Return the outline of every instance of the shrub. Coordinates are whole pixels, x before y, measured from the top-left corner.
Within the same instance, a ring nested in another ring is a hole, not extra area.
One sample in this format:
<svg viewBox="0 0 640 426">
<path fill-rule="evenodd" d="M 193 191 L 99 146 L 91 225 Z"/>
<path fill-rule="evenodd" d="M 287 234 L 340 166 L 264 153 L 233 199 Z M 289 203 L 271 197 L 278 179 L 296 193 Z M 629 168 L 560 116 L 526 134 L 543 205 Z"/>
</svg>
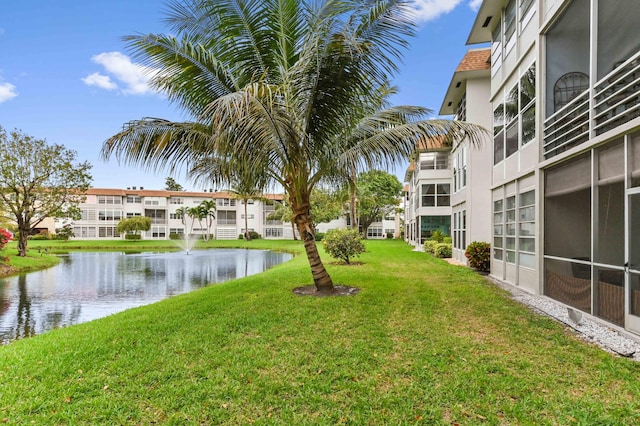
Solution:
<svg viewBox="0 0 640 426">
<path fill-rule="evenodd" d="M 140 240 L 142 239 L 142 235 L 140 234 L 131 234 L 127 233 L 126 235 L 125 233 L 125 239 L 128 240 Z"/>
<path fill-rule="evenodd" d="M 0 228 L 0 250 L 4 249 L 5 245 L 10 241 L 13 239 L 11 233 L 5 229 Z"/>
<path fill-rule="evenodd" d="M 365 247 L 362 241 L 358 230 L 354 229 L 336 229 L 330 231 L 325 234 L 322 240 L 323 245 L 328 254 L 334 258 L 339 259 L 349 264 L 352 257 L 358 256 L 365 251 Z"/>
<path fill-rule="evenodd" d="M 175 233 L 170 233 L 169 235 L 169 239 L 172 240 L 182 240 L 184 235 L 185 234 Z"/>
<path fill-rule="evenodd" d="M 37 240 L 35 241 L 42 240 L 49 240 L 51 239 L 51 235 L 47 232 L 43 232 L 28 237 L 28 239 L 33 240 Z"/>
<path fill-rule="evenodd" d="M 259 239 L 261 239 L 262 238 L 260 234 L 255 231 L 249 231 L 249 235 L 252 240 Z"/>
<path fill-rule="evenodd" d="M 389 239 L 393 239 L 393 233 L 389 232 L 387 233 L 386 234 L 386 238 Z"/>
<path fill-rule="evenodd" d="M 71 238 L 75 236 L 72 226 L 68 224 L 66 225 L 65 225 L 61 228 L 56 229 L 55 239 L 59 240 L 68 241 L 70 237 Z"/>
<path fill-rule="evenodd" d="M 434 230 L 436 231 L 433 231 L 430 238 L 429 239 L 436 242 L 441 243 L 443 242 L 443 240 L 447 235 L 439 230 Z"/>
<path fill-rule="evenodd" d="M 434 251 L 434 255 L 439 258 L 450 258 L 452 255 L 452 244 L 448 243 L 438 243 L 435 247 Z"/>
<path fill-rule="evenodd" d="M 243 240 L 244 239 L 244 235 L 243 234 L 239 234 L 238 238 L 239 240 Z"/>
<path fill-rule="evenodd" d="M 445 237 L 444 237 L 442 242 L 448 244 L 452 244 L 452 238 L 448 236 L 447 236 Z"/>
<path fill-rule="evenodd" d="M 491 250 L 490 243 L 484 242 L 479 242 L 475 241 L 470 243 L 466 249 L 465 255 L 469 261 L 470 266 L 480 271 L 488 272 L 490 269 L 490 260 Z"/>
<path fill-rule="evenodd" d="M 425 240 L 423 246 L 424 244 L 424 251 L 427 253 L 434 255 L 435 253 L 435 248 L 438 243 L 436 241 L 430 240 Z"/>
<path fill-rule="evenodd" d="M 321 232 L 316 232 L 315 235 L 315 241 L 322 241 L 325 235 L 325 233 Z"/>
</svg>

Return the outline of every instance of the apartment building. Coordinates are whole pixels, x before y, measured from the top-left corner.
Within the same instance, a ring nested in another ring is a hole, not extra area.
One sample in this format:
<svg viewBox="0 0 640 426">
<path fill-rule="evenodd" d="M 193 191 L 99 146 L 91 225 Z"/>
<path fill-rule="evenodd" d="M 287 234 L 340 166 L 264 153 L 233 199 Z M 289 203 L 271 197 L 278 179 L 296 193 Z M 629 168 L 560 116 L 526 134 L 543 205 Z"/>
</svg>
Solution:
<svg viewBox="0 0 640 426">
<path fill-rule="evenodd" d="M 459 249 L 470 242 L 469 233 L 479 227 L 492 245 L 491 276 L 535 294 L 542 294 L 629 331 L 640 334 L 640 39 L 635 26 L 640 18 L 640 2 L 635 0 L 484 0 L 469 34 L 468 44 L 491 43 L 489 76 L 466 82 L 465 96 L 449 88 L 441 113 L 450 113 L 480 124 L 485 117 L 470 117 L 470 104 L 482 104 L 480 91 L 469 91 L 488 77 L 489 83 L 485 107 L 493 112 L 490 125 L 492 136 L 489 156 L 482 150 L 466 149 L 466 185 L 489 176 L 488 191 L 478 190 L 486 200 L 472 198 L 475 190 L 459 192 L 460 167 L 455 165 L 456 179 L 451 197 L 454 239 L 457 231 L 466 231 L 466 241 L 460 240 Z M 450 157 L 459 164 L 465 161 L 465 145 L 463 141 Z M 409 208 L 417 209 L 415 194 L 408 190 Z M 457 85 L 457 70 L 451 84 Z M 468 167 L 478 159 L 478 167 Z M 415 170 L 407 177 L 415 180 Z M 464 98 L 465 114 L 460 103 Z M 473 223 L 477 215 L 484 217 Z"/>
<path fill-rule="evenodd" d="M 120 239 L 115 227 L 121 219 L 137 216 L 145 216 L 152 219 L 151 229 L 143 234 L 143 239 L 169 239 L 171 234 L 184 234 L 186 227 L 192 235 L 202 235 L 208 232 L 207 226 L 197 221 L 192 224 L 190 220 L 184 225 L 180 212 L 181 207 L 191 208 L 199 205 L 202 201 L 213 200 L 216 207 L 215 218 L 211 232 L 214 239 L 236 239 L 245 232 L 245 213 L 248 230 L 260 233 L 264 238 L 293 238 L 293 230 L 290 223 L 270 219 L 269 216 L 283 199 L 283 195 L 274 194 L 266 195 L 264 200 L 248 200 L 245 207 L 244 201 L 234 198 L 232 194 L 224 192 L 185 192 L 158 190 L 147 190 L 135 187 L 126 189 L 112 189 L 90 188 L 86 193 L 86 199 L 79 207 L 81 211 L 81 219 L 72 223 L 75 239 Z"/>
<path fill-rule="evenodd" d="M 419 143 L 417 159 L 408 166 L 405 175 L 405 182 L 409 183 L 405 186 L 404 199 L 405 240 L 414 245 L 421 245 L 426 240 L 430 238 L 433 232 L 437 230 L 446 235 L 451 235 L 451 218 L 452 214 L 451 199 L 452 171 L 450 157 L 452 149 L 440 140 L 424 140 Z"/>
</svg>

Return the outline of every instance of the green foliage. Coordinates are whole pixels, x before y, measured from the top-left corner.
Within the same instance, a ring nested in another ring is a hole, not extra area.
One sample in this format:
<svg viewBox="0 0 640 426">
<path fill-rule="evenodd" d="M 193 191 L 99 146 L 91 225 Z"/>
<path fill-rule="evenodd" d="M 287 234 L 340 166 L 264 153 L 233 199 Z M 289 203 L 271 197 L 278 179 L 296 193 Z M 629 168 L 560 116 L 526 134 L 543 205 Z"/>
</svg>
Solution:
<svg viewBox="0 0 640 426">
<path fill-rule="evenodd" d="M 11 212 L 12 218 L 18 226 L 19 235 L 18 242 L 18 256 L 26 256 L 27 238 L 32 232 L 46 217 L 55 218 L 77 216 L 77 204 L 83 200 L 83 195 L 90 185 L 91 179 L 89 172 L 92 166 L 87 162 L 78 162 L 76 152 L 57 144 L 48 145 L 45 140 L 36 139 L 17 130 L 8 133 L 0 126 L 0 201 L 0 212 Z"/>
<path fill-rule="evenodd" d="M 442 241 L 443 243 L 452 244 L 452 238 L 448 236 L 445 236 Z"/>
<path fill-rule="evenodd" d="M 451 258 L 452 254 L 452 244 L 450 243 L 437 243 L 437 244 L 434 249 L 434 256 L 438 257 L 439 258 Z"/>
<path fill-rule="evenodd" d="M 258 232 L 254 231 L 249 231 L 249 235 L 251 240 L 261 239 L 262 238 L 260 234 Z"/>
<path fill-rule="evenodd" d="M 181 184 L 177 183 L 173 177 L 166 177 L 165 181 L 165 185 L 164 189 L 168 191 L 177 191 L 181 192 L 186 190 L 184 188 Z"/>
<path fill-rule="evenodd" d="M 75 236 L 72 226 L 70 224 L 66 224 L 68 225 L 65 225 L 61 228 L 57 228 L 56 231 L 55 238 L 59 240 L 67 241 L 71 238 Z"/>
<path fill-rule="evenodd" d="M 431 240 L 427 240 L 423 242 L 424 251 L 427 253 L 434 255 L 435 253 L 435 249 L 438 243 L 439 242 Z"/>
<path fill-rule="evenodd" d="M 322 243 L 326 252 L 332 257 L 343 261 L 348 264 L 350 263 L 350 259 L 356 256 L 358 256 L 365 251 L 365 247 L 361 239 L 360 233 L 354 229 L 335 229 L 327 232 L 322 239 Z"/>
<path fill-rule="evenodd" d="M 184 234 L 178 233 L 170 233 L 169 235 L 169 239 L 172 240 L 181 240 L 184 238 Z"/>
<path fill-rule="evenodd" d="M 430 240 L 435 241 L 439 243 L 442 243 L 447 235 L 439 230 L 434 230 L 436 231 L 433 231 L 429 239 Z"/>
<path fill-rule="evenodd" d="M 358 176 L 356 185 L 357 203 L 357 214 L 359 219 L 359 223 L 362 229 L 366 229 L 375 221 L 395 211 L 400 201 L 403 186 L 396 176 L 383 171 L 376 170 L 372 170 L 367 172 L 362 173 Z"/>
<path fill-rule="evenodd" d="M 393 233 L 389 232 L 386 233 L 386 238 L 389 239 L 393 239 L 394 236 Z"/>
<path fill-rule="evenodd" d="M 38 241 L 38 240 L 42 241 L 43 240 L 51 240 L 52 238 L 51 234 L 50 234 L 47 232 L 41 232 L 43 233 L 39 233 L 32 235 L 31 235 L 27 238 L 30 240 Z"/>
<path fill-rule="evenodd" d="M 491 248 L 490 243 L 486 242 L 482 242 L 474 241 L 468 245 L 465 251 L 465 255 L 467 258 L 471 267 L 476 269 L 480 271 L 486 272 L 490 271 L 490 264 Z"/>
<path fill-rule="evenodd" d="M 340 196 L 338 193 L 327 188 L 314 188 L 311 194 L 311 215 L 315 224 L 322 223 L 327 223 L 339 217 L 343 212 L 343 204 Z M 316 241 L 319 241 L 316 237 Z"/>
<path fill-rule="evenodd" d="M 128 240 L 141 240 L 142 238 L 141 234 L 134 234 L 129 233 L 125 234 L 125 239 Z"/>
<path fill-rule="evenodd" d="M 143 216 L 136 216 L 120 220 L 116 227 L 116 231 L 120 234 L 138 234 L 142 231 L 149 231 L 151 228 L 151 218 Z"/>
</svg>

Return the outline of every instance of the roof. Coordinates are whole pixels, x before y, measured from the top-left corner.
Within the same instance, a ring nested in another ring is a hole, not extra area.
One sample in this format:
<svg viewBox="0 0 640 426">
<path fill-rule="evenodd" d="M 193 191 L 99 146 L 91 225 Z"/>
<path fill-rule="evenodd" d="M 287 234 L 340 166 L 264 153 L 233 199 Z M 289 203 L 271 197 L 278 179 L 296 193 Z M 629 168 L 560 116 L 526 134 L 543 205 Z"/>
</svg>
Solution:
<svg viewBox="0 0 640 426">
<path fill-rule="evenodd" d="M 158 197 L 192 197 L 217 199 L 228 198 L 234 198 L 233 194 L 224 191 L 220 192 L 209 192 L 205 191 L 201 192 L 185 191 L 150 190 L 140 189 L 124 189 L 102 188 L 90 188 L 84 193 L 87 195 L 102 195 L 123 196 Z M 285 196 L 282 194 L 264 194 L 263 197 L 267 199 L 276 200 L 282 200 Z"/>
<path fill-rule="evenodd" d="M 411 176 L 415 170 L 416 167 L 414 162 L 411 162 L 408 167 L 405 173 L 405 182 L 407 182 L 411 180 Z"/>
<path fill-rule="evenodd" d="M 455 114 L 459 103 L 466 91 L 466 81 L 473 78 L 490 78 L 491 60 L 491 48 L 480 48 L 468 50 L 462 59 L 453 75 L 439 112 L 440 115 L 451 115 Z"/>
<path fill-rule="evenodd" d="M 507 0 L 483 0 L 481 4 L 466 43 L 468 45 L 489 42 L 492 40 L 492 32 L 496 25 L 499 25 L 501 18 L 501 12 Z"/>
</svg>

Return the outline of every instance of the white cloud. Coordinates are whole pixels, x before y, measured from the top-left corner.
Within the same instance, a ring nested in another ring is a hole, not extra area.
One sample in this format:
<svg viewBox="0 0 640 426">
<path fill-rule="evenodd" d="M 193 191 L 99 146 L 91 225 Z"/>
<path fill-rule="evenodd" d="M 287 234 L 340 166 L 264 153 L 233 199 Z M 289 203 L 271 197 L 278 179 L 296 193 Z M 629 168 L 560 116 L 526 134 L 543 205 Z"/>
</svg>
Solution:
<svg viewBox="0 0 640 426">
<path fill-rule="evenodd" d="M 81 80 L 86 84 L 90 86 L 96 86 L 103 89 L 110 90 L 115 90 L 118 86 L 111 80 L 109 76 L 103 75 L 97 72 L 92 74 L 91 74 Z"/>
<path fill-rule="evenodd" d="M 15 91 L 16 87 L 15 86 L 9 83 L 0 83 L 0 103 L 7 101 L 17 96 L 19 94 Z"/>
<path fill-rule="evenodd" d="M 472 10 L 477 11 L 478 11 L 483 1 L 484 0 L 470 0 L 469 2 L 469 6 Z"/>
<path fill-rule="evenodd" d="M 413 7 L 416 18 L 419 22 L 424 22 L 436 19 L 442 15 L 450 12 L 463 0 L 413 0 Z"/>
<path fill-rule="evenodd" d="M 412 0 L 414 13 L 418 22 L 425 22 L 434 20 L 445 14 L 449 13 L 461 3 L 463 2 L 468 2 L 468 5 L 472 10 L 477 11 L 484 0 Z"/>
<path fill-rule="evenodd" d="M 151 77 L 158 72 L 157 70 L 131 62 L 129 57 L 119 52 L 105 52 L 92 57 L 92 61 L 103 66 L 108 76 L 97 73 L 92 74 L 82 79 L 86 84 L 93 85 L 110 90 L 122 86 L 122 93 L 127 94 L 142 95 L 153 91 L 149 84 Z M 120 85 L 116 84 L 111 78 L 120 83 Z"/>
</svg>

